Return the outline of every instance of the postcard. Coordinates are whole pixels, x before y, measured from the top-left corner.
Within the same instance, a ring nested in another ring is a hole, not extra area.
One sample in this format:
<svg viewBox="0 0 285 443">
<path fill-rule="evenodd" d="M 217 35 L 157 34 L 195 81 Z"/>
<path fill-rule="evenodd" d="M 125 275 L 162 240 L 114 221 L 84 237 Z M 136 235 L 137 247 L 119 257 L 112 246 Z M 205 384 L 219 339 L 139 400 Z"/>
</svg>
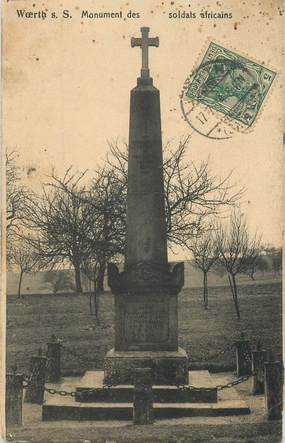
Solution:
<svg viewBox="0 0 285 443">
<path fill-rule="evenodd" d="M 283 144 L 284 118 L 283 32 L 284 6 L 282 1 L 191 0 L 187 1 L 91 0 L 5 0 L 2 4 L 2 274 L 2 359 L 1 436 L 5 441 L 48 442 L 211 442 L 281 441 L 283 400 L 282 313 L 282 267 L 284 164 Z"/>
</svg>

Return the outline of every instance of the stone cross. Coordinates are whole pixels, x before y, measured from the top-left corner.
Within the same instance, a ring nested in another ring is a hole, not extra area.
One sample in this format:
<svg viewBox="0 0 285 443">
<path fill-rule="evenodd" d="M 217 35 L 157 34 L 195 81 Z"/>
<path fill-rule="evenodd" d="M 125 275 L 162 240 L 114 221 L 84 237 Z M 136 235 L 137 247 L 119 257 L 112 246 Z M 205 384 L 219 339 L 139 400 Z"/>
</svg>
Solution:
<svg viewBox="0 0 285 443">
<path fill-rule="evenodd" d="M 142 27 L 141 30 L 142 38 L 136 38 L 132 37 L 131 40 L 131 47 L 137 47 L 137 46 L 141 47 L 142 51 L 142 62 L 141 77 L 144 78 L 149 78 L 149 74 L 148 53 L 148 47 L 151 46 L 158 47 L 159 45 L 159 38 L 157 37 L 153 38 L 149 38 L 148 36 L 150 28 L 146 27 Z"/>
</svg>

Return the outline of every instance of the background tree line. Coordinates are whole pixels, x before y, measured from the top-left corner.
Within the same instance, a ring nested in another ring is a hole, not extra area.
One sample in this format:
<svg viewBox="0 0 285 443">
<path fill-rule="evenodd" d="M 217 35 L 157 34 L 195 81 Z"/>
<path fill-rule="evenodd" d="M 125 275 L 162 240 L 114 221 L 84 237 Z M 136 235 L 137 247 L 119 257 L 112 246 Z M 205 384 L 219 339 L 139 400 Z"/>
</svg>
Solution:
<svg viewBox="0 0 285 443">
<path fill-rule="evenodd" d="M 41 191 L 36 193 L 21 184 L 15 153 L 7 153 L 7 255 L 10 266 L 19 268 L 20 276 L 24 273 L 43 269 L 47 270 L 64 269 L 70 266 L 74 269 L 74 288 L 78 293 L 82 292 L 82 273 L 86 276 L 93 285 L 93 292 L 103 291 L 106 265 L 109 261 L 122 261 L 125 247 L 126 219 L 126 203 L 128 176 L 127 166 L 128 150 L 126 145 L 111 144 L 104 162 L 93 171 L 74 172 L 73 168 L 68 168 L 62 177 L 53 172 L 42 185 Z M 187 160 L 186 155 L 189 139 L 179 141 L 177 146 L 167 144 L 164 149 L 164 183 L 168 244 L 170 248 L 180 247 L 187 251 L 192 251 L 196 264 L 204 273 L 204 306 L 208 306 L 207 274 L 212 266 L 219 264 L 225 268 L 229 276 L 237 313 L 239 316 L 235 275 L 239 272 L 245 272 L 257 265 L 260 255 L 260 240 L 255 237 L 250 239 L 245 221 L 234 211 L 229 223 L 229 229 L 219 222 L 219 218 L 226 209 L 237 207 L 244 190 L 232 182 L 232 172 L 221 178 L 212 173 L 209 161 L 202 161 L 197 165 Z M 19 297 L 21 293 L 21 277 L 19 282 Z"/>
</svg>

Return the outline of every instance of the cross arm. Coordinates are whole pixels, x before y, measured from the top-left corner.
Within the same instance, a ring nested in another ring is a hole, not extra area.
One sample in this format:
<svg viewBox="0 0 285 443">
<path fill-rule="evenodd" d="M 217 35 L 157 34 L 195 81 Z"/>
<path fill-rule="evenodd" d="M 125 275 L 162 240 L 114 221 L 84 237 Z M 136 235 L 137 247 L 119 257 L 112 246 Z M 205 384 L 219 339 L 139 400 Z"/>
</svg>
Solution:
<svg viewBox="0 0 285 443">
<path fill-rule="evenodd" d="M 142 45 L 142 38 L 138 38 L 132 37 L 131 40 L 131 47 L 141 47 Z M 156 38 L 148 38 L 148 46 L 159 47 L 159 37 L 154 37 Z"/>
<path fill-rule="evenodd" d="M 156 38 L 149 38 L 148 41 L 148 46 L 159 47 L 159 37 L 154 37 Z"/>
<path fill-rule="evenodd" d="M 131 47 L 143 46 L 142 45 L 142 40 L 143 39 L 139 38 L 132 37 L 131 40 Z"/>
</svg>

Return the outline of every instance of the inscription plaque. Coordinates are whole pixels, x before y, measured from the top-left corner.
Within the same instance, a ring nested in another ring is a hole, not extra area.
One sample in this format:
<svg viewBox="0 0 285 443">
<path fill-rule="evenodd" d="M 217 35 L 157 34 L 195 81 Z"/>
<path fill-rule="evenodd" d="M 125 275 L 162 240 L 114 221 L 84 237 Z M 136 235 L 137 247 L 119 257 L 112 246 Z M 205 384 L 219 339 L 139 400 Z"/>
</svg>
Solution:
<svg viewBox="0 0 285 443">
<path fill-rule="evenodd" d="M 125 338 L 127 342 L 136 343 L 150 343 L 167 342 L 169 338 L 169 308 L 168 303 L 154 302 L 150 304 L 141 303 L 135 302 L 137 303 L 130 303 L 126 306 L 125 319 Z"/>
</svg>

